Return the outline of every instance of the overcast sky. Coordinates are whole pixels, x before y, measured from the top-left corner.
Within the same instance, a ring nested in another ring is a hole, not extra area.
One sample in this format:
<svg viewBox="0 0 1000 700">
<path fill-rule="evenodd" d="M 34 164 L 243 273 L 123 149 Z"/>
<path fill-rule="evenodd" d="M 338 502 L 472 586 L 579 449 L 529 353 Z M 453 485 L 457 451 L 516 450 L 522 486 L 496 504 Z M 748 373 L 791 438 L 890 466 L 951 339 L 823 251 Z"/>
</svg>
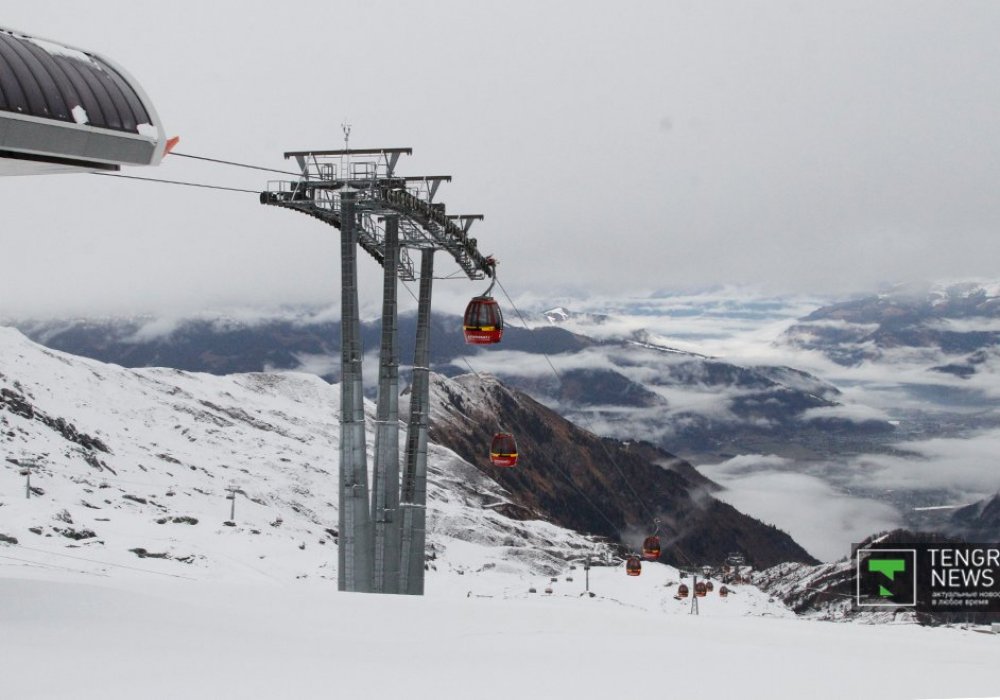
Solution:
<svg viewBox="0 0 1000 700">
<path fill-rule="evenodd" d="M 352 146 L 412 146 L 400 169 L 404 174 L 451 174 L 456 179 L 439 193 L 451 212 L 486 214 L 473 230 L 483 250 L 500 258 L 500 277 L 513 295 L 610 294 L 744 284 L 780 291 L 848 293 L 900 280 L 996 275 L 1000 252 L 1000 200 L 995 191 L 1000 178 L 1000 2 L 503 2 L 120 2 L 67 3 L 36 0 L 4 7 L 4 26 L 105 54 L 125 67 L 149 93 L 169 133 L 182 136 L 178 151 L 284 168 L 284 150 L 341 147 L 341 121 L 353 123 Z M 338 295 L 336 232 L 312 219 L 258 204 L 255 195 L 186 189 L 83 175 L 1 180 L 0 315 L 169 311 L 214 306 L 336 301 Z M 158 169 L 132 170 L 134 174 L 262 189 L 268 175 L 168 158 Z M 479 292 L 482 284 L 456 281 L 439 284 L 438 309 Z M 378 270 L 370 261 L 362 265 L 368 306 L 377 301 Z"/>
</svg>

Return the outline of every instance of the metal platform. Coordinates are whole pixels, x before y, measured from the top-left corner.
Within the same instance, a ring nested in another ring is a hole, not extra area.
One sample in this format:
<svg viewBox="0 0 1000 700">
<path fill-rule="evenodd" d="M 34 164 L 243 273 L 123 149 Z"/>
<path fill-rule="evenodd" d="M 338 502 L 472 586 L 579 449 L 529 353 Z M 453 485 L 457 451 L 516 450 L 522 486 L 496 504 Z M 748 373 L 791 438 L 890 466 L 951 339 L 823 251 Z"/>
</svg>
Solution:
<svg viewBox="0 0 1000 700">
<path fill-rule="evenodd" d="M 432 249 L 446 251 L 470 279 L 478 280 L 492 274 L 490 264 L 478 249 L 477 240 L 468 235 L 472 221 L 483 219 L 481 215 L 447 215 L 444 204 L 434 201 L 439 185 L 451 181 L 451 176 L 398 176 L 395 171 L 399 156 L 413 152 L 408 148 L 377 148 L 286 152 L 285 158 L 294 158 L 302 172 L 302 179 L 272 181 L 260 196 L 260 203 L 290 209 L 312 216 L 336 228 L 341 229 L 341 192 L 355 192 L 355 207 L 359 220 L 359 245 L 382 265 L 384 261 L 384 217 L 392 215 L 400 216 L 400 243 L 402 251 L 397 267 L 400 279 L 411 281 L 415 279 L 414 266 L 405 249 Z"/>
<path fill-rule="evenodd" d="M 39 174 L 43 173 L 117 170 L 124 165 L 156 165 L 164 155 L 167 139 L 152 104 L 137 82 L 115 63 L 94 53 L 0 27 L 0 175 Z"/>
</svg>

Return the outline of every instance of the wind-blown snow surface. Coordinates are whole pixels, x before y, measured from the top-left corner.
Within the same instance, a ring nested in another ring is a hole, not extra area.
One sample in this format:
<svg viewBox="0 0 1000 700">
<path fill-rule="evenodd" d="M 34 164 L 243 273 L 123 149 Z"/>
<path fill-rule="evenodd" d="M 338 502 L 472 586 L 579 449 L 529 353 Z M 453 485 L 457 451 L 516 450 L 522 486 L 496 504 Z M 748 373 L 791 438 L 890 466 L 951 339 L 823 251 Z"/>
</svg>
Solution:
<svg viewBox="0 0 1000 700">
<path fill-rule="evenodd" d="M 993 676 L 999 638 L 954 630 L 822 624 L 795 619 L 786 608 L 751 586 L 738 586 L 726 600 L 714 594 L 700 601 L 701 615 L 690 616 L 690 601 L 676 600 L 677 570 L 649 563 L 639 578 L 627 578 L 620 567 L 594 567 L 589 574 L 594 597 L 582 595 L 586 575 L 573 560 L 605 549 L 579 534 L 539 521 L 513 521 L 490 509 L 509 497 L 495 483 L 443 447 L 430 446 L 430 556 L 426 598 L 367 596 L 335 592 L 335 549 L 338 389 L 310 376 L 255 374 L 220 377 L 165 370 L 128 370 L 45 350 L 9 329 L 0 329 L 0 443 L 6 458 L 42 457 L 31 484 L 42 491 L 27 500 L 19 467 L 6 461 L 0 473 L 0 533 L 10 542 L 0 543 L 0 649 L 3 698 L 248 698 L 394 696 L 449 698 L 603 697 L 629 687 L 630 692 L 706 692 L 722 667 L 748 697 L 830 696 L 935 697 L 997 694 Z M 238 488 L 235 525 L 227 527 L 229 485 Z M 835 684 L 816 680 L 831 669 L 837 674 Z"/>
<path fill-rule="evenodd" d="M 931 629 L 908 625 L 852 625 L 744 615 L 743 595 L 703 598 L 699 617 L 687 614 L 688 604 L 668 598 L 656 609 L 627 601 L 651 600 L 665 577 L 657 565 L 655 575 L 629 579 L 618 568 L 592 571 L 592 588 L 609 597 L 580 597 L 580 582 L 556 584 L 553 595 L 507 594 L 490 598 L 466 597 L 466 581 L 439 573 L 429 580 L 430 595 L 424 598 L 335 593 L 326 582 L 233 584 L 147 581 L 125 578 L 88 583 L 71 576 L 0 579 L 1 651 L 4 697 L 133 699 L 304 698 L 580 698 L 692 696 L 731 691 L 745 698 L 941 698 L 997 696 L 996 662 L 1000 638 L 966 631 Z"/>
</svg>

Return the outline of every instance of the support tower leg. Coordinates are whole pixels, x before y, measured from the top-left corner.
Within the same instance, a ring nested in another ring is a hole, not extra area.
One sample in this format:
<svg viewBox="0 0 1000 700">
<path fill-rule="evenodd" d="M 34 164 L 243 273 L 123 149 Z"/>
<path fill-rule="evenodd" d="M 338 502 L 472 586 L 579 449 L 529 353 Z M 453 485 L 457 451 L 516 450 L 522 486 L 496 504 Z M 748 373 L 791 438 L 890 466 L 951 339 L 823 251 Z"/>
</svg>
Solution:
<svg viewBox="0 0 1000 700">
<path fill-rule="evenodd" d="M 402 536 L 400 574 L 400 593 L 422 595 L 424 591 L 424 570 L 426 531 L 427 440 L 429 409 L 429 353 L 431 298 L 433 274 L 433 250 L 422 250 L 415 351 L 408 427 L 405 454 L 405 468 L 401 492 Z"/>
<path fill-rule="evenodd" d="M 357 279 L 357 247 L 358 237 L 355 218 L 355 194 L 345 191 L 341 196 L 341 219 L 342 327 L 339 506 L 338 588 L 343 591 L 369 592 L 372 587 L 372 537 L 369 513 L 365 429 L 362 386 L 362 356 Z"/>
<path fill-rule="evenodd" d="M 397 263 L 399 255 L 398 216 L 387 216 L 385 220 L 385 242 L 384 275 L 379 377 L 374 460 L 372 518 L 374 529 L 374 574 L 373 591 L 377 593 L 399 593 L 400 539 L 401 533 L 398 515 L 399 501 L 399 451 L 398 384 Z"/>
</svg>

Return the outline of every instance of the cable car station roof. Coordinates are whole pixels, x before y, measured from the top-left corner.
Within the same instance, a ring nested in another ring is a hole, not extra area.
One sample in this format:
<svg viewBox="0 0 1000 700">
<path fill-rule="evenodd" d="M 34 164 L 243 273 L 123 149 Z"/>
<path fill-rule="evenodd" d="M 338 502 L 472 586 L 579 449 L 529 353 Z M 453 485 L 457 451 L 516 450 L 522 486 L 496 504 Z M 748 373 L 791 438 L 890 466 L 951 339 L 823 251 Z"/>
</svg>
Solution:
<svg viewBox="0 0 1000 700">
<path fill-rule="evenodd" d="M 406 248 L 443 250 L 449 253 L 468 277 L 477 280 L 492 275 L 492 265 L 478 250 L 477 240 L 468 235 L 472 222 L 483 219 L 482 215 L 450 215 L 445 213 L 445 204 L 433 202 L 440 182 L 450 182 L 451 176 L 398 176 L 395 170 L 400 155 L 413 153 L 411 148 L 360 149 L 294 151 L 285 153 L 285 158 L 295 158 L 303 177 L 294 181 L 275 181 L 259 196 L 262 204 L 282 207 L 305 213 L 339 229 L 341 225 L 340 192 L 355 191 L 360 246 L 384 266 L 384 220 L 386 216 L 398 216 L 402 250 L 397 266 L 400 279 L 415 280 L 413 265 L 406 252 Z"/>
<path fill-rule="evenodd" d="M 166 139 L 152 104 L 137 83 L 123 69 L 96 54 L 0 27 L 0 174 L 13 174 L 89 170 L 117 170 L 123 165 L 150 165 L 158 163 L 163 155 Z"/>
</svg>

